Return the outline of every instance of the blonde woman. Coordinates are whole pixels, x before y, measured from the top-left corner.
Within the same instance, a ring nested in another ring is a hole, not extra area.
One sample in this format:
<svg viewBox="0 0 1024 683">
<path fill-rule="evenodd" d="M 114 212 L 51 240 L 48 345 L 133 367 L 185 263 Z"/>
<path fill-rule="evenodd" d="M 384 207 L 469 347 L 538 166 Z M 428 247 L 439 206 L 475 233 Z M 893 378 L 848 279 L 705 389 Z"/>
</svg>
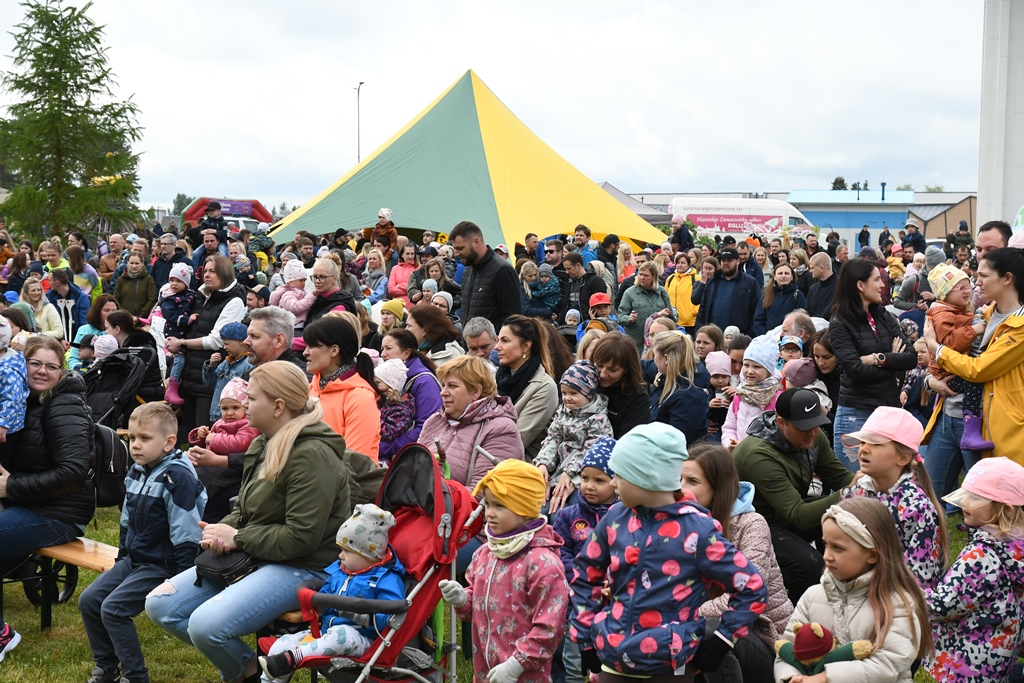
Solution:
<svg viewBox="0 0 1024 683">
<path fill-rule="evenodd" d="M 591 329 L 586 331 L 577 344 L 577 349 L 576 360 L 591 360 L 591 356 L 593 351 L 593 345 L 608 332 L 596 329 Z"/>
<path fill-rule="evenodd" d="M 764 285 L 768 285 L 772 279 L 772 264 L 768 256 L 767 250 L 763 247 L 759 247 L 754 250 L 753 257 L 755 261 L 761 269 L 764 277 Z"/>
<path fill-rule="evenodd" d="M 38 332 L 58 340 L 64 340 L 63 326 L 58 312 L 54 306 L 45 299 L 43 287 L 39 280 L 32 278 L 26 280 L 21 292 L 20 301 L 29 305 L 33 311 Z"/>
<path fill-rule="evenodd" d="M 619 247 L 617 263 L 617 281 L 620 285 L 626 279 L 636 272 L 637 266 L 635 258 L 628 243 L 622 242 Z"/>
<path fill-rule="evenodd" d="M 146 599 L 146 611 L 154 623 L 186 643 L 194 645 L 217 668 L 222 681 L 258 680 L 257 657 L 243 638 L 281 614 L 299 608 L 295 589 L 305 581 L 327 578 L 323 569 L 337 559 L 336 531 L 351 513 L 350 480 L 344 440 L 322 421 L 323 413 L 319 401 L 309 395 L 309 383 L 303 372 L 290 362 L 274 361 L 251 370 L 246 405 L 250 425 L 262 432 L 247 451 L 239 498 L 233 511 L 218 523 L 204 525 L 201 547 L 218 555 L 241 551 L 249 555 L 259 568 L 230 586 L 204 579 L 198 586 L 195 567 L 176 575 L 157 588 Z"/>
<path fill-rule="evenodd" d="M 796 248 L 791 251 L 789 255 L 789 263 L 793 269 L 794 273 L 794 280 L 797 284 L 797 288 L 806 296 L 813 281 L 812 277 L 809 270 L 809 259 L 806 253 L 803 249 Z"/>
<path fill-rule="evenodd" d="M 387 294 L 388 278 L 385 267 L 385 262 L 384 257 L 381 251 L 377 249 L 371 249 L 368 253 L 363 277 L 365 285 L 369 290 L 369 299 L 371 304 L 375 304 L 385 299 Z"/>
<path fill-rule="evenodd" d="M 707 433 L 708 400 L 704 391 L 694 385 L 695 376 L 698 363 L 697 356 L 692 342 L 688 336 L 680 331 L 667 331 L 657 334 L 652 345 L 653 359 L 641 362 L 645 377 L 654 376 L 650 395 L 651 421 L 661 422 L 676 428 L 685 435 L 688 443 L 698 443 Z"/>
</svg>

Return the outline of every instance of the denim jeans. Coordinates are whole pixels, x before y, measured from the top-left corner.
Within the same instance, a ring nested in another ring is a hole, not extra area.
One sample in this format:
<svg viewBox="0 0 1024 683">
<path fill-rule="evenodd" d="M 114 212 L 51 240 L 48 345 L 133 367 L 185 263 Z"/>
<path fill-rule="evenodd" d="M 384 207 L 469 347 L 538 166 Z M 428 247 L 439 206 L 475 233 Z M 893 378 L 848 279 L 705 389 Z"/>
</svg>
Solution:
<svg viewBox="0 0 1024 683">
<path fill-rule="evenodd" d="M 874 409 L 867 409 L 839 406 L 836 411 L 833 433 L 834 450 L 838 458 L 851 472 L 859 471 L 859 463 L 855 451 L 849 452 L 842 446 L 841 436 L 860 430 Z"/>
<path fill-rule="evenodd" d="M 230 681 L 240 677 L 256 655 L 241 638 L 257 631 L 282 613 L 299 609 L 296 588 L 302 583 L 311 579 L 326 579 L 326 572 L 306 570 L 277 564 L 263 566 L 236 583 L 226 587 L 207 580 L 196 587 L 196 571 L 193 567 L 168 580 L 170 587 L 162 584 L 152 591 L 146 599 L 146 612 L 153 622 L 184 642 L 193 644 L 218 670 L 223 680 Z"/>
<path fill-rule="evenodd" d="M 955 418 L 943 413 L 936 423 L 931 435 L 924 461 L 926 471 L 938 497 L 945 496 L 957 488 L 959 475 L 964 468 L 968 469 L 979 461 L 981 454 L 975 451 L 962 450 L 960 446 L 963 430 L 963 418 Z"/>
<path fill-rule="evenodd" d="M 0 562 L 20 560 L 40 548 L 62 544 L 77 538 L 81 533 L 77 527 L 46 517 L 39 515 L 25 507 L 14 506 L 0 510 Z"/>
<path fill-rule="evenodd" d="M 570 638 L 566 635 L 563 642 L 562 655 L 562 660 L 565 672 L 564 678 L 566 683 L 583 683 L 584 679 L 582 671 L 581 653 L 578 644 L 572 642 Z"/>
<path fill-rule="evenodd" d="M 184 353 L 178 353 L 173 358 L 172 365 L 169 374 L 169 379 L 176 381 L 180 381 L 184 366 Z"/>
<path fill-rule="evenodd" d="M 148 593 L 168 578 L 167 568 L 153 564 L 135 564 L 128 558 L 123 558 L 116 563 L 112 569 L 102 574 L 82 592 L 78 604 L 95 665 L 108 674 L 117 672 L 120 664 L 122 675 L 133 683 L 148 682 L 149 678 L 138 635 L 132 619 L 143 611 Z"/>
</svg>

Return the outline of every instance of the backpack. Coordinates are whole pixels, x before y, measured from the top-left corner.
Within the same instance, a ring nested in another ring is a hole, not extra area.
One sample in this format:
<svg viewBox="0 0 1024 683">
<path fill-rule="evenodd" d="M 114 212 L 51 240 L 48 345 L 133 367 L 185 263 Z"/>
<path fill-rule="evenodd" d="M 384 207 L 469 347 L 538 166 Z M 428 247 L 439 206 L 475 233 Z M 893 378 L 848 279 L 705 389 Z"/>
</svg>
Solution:
<svg viewBox="0 0 1024 683">
<path fill-rule="evenodd" d="M 129 467 L 129 453 L 126 445 L 114 429 L 96 423 L 94 435 L 95 451 L 94 482 L 97 507 L 121 506 L 125 497 L 125 480 Z"/>
</svg>

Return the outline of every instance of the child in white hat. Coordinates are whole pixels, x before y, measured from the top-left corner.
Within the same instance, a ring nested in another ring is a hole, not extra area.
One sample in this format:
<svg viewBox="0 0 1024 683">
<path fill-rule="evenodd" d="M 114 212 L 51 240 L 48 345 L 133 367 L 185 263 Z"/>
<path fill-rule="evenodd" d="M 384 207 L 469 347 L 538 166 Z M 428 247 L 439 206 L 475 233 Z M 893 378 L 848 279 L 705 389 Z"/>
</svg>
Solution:
<svg viewBox="0 0 1024 683">
<path fill-rule="evenodd" d="M 165 322 L 164 329 L 165 339 L 184 337 L 185 331 L 192 319 L 191 309 L 195 301 L 195 291 L 190 289 L 193 273 L 191 266 L 184 263 L 176 263 L 171 267 L 167 284 L 160 289 L 159 311 Z M 184 365 L 184 353 L 179 352 L 173 356 L 165 399 L 174 406 L 184 404 L 179 394 L 180 381 Z"/>
<path fill-rule="evenodd" d="M 403 578 L 404 569 L 389 545 L 389 531 L 396 524 L 393 514 L 372 504 L 357 505 L 351 517 L 342 524 L 337 533 L 337 543 L 341 549 L 339 559 L 326 568 L 328 578 L 318 592 L 370 600 L 405 600 L 406 594 Z M 308 641 L 310 630 L 283 636 L 274 643 L 267 656 L 258 658 L 264 673 L 271 680 L 286 680 L 307 656 L 340 656 L 355 657 L 363 654 L 377 637 L 387 629 L 389 616 L 385 614 L 363 615 L 347 613 L 345 617 L 333 608 L 320 613 L 321 637 Z"/>
<path fill-rule="evenodd" d="M 408 370 L 403 361 L 397 358 L 393 358 L 379 364 L 374 370 L 375 382 L 379 395 L 378 405 L 381 415 L 380 444 L 378 456 L 381 464 L 389 464 L 391 459 L 399 449 L 396 440 L 411 430 L 415 424 L 416 411 L 414 397 L 405 392 L 404 388 L 407 380 Z"/>
<path fill-rule="evenodd" d="M 300 259 L 286 261 L 282 270 L 282 277 L 285 284 L 271 292 L 269 303 L 273 306 L 277 306 L 293 313 L 295 317 L 295 339 L 301 339 L 301 332 L 304 327 L 308 312 L 316 299 L 317 293 L 311 289 L 307 291 L 306 287 L 308 275 Z"/>
</svg>

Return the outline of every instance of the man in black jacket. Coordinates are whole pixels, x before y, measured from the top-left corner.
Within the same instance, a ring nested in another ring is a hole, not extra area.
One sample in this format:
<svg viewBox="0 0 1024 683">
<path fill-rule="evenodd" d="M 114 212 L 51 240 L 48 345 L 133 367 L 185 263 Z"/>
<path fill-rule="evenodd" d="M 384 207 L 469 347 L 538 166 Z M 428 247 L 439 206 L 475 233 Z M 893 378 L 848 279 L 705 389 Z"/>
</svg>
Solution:
<svg viewBox="0 0 1024 683">
<path fill-rule="evenodd" d="M 753 278 L 739 270 L 739 256 L 736 248 L 724 248 L 719 254 L 721 269 L 703 290 L 696 320 L 696 328 L 713 323 L 723 330 L 732 324 L 748 335 L 752 329 L 755 316 L 762 307 L 762 299 L 759 288 Z"/>
<path fill-rule="evenodd" d="M 560 322 L 564 322 L 566 311 L 573 308 L 581 312 L 581 323 L 585 323 L 590 318 L 589 311 L 589 302 L 592 295 L 596 293 L 606 293 L 607 289 L 604 280 L 594 272 L 583 265 L 583 258 L 577 253 L 569 253 L 564 256 L 563 260 L 569 279 L 563 289 L 562 304 L 560 308 L 558 318 Z"/>
<path fill-rule="evenodd" d="M 604 263 L 606 267 L 610 269 L 613 274 L 617 274 L 617 255 L 619 244 L 619 237 L 614 234 L 610 234 L 605 237 L 597 251 L 597 259 Z"/>
<path fill-rule="evenodd" d="M 818 253 L 810 259 L 809 271 L 815 281 L 809 289 L 807 300 L 807 308 L 809 315 L 830 320 L 830 312 L 835 299 L 835 292 L 838 276 L 833 270 L 833 260 L 824 253 Z"/>
<path fill-rule="evenodd" d="M 462 286 L 462 319 L 467 320 L 480 316 L 490 320 L 496 330 L 500 330 L 508 316 L 521 313 L 520 285 L 515 270 L 506 260 L 497 258 L 494 252 L 484 241 L 481 229 L 472 222 L 464 221 L 455 226 L 450 234 L 448 242 L 465 265 Z"/>
</svg>

